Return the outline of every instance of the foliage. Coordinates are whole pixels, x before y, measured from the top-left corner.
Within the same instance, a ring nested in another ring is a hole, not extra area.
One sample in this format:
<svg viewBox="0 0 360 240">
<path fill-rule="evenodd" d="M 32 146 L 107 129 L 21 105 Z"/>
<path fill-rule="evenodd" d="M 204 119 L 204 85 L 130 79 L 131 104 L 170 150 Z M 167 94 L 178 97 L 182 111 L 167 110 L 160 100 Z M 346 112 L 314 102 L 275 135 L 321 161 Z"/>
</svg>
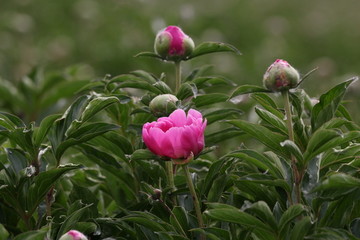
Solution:
<svg viewBox="0 0 360 240">
<path fill-rule="evenodd" d="M 0 133 L 2 146 L 0 154 L 0 237 L 19 239 L 58 239 L 70 229 L 77 229 L 93 239 L 205 239 L 271 239 L 358 239 L 360 235 L 358 228 L 360 216 L 360 182 L 359 178 L 360 144 L 360 127 L 352 120 L 343 103 L 343 98 L 347 90 L 356 77 L 339 84 L 323 94 L 318 100 L 310 98 L 303 89 L 297 88 L 289 93 L 293 140 L 289 139 L 287 109 L 279 96 L 258 86 L 249 85 L 239 86 L 230 93 L 221 91 L 220 86 L 234 86 L 233 82 L 223 77 L 207 75 L 207 67 L 201 67 L 190 72 L 182 81 L 178 90 L 173 90 L 164 75 L 158 76 L 141 70 L 93 81 L 68 81 L 64 78 L 37 77 L 36 71 L 28 76 L 20 86 L 7 86 L 12 91 L 18 91 L 15 102 L 8 102 L 10 113 L 0 112 Z M 196 107 L 208 121 L 208 127 L 205 138 L 207 147 L 188 164 L 200 204 L 205 227 L 200 225 L 186 174 L 176 165 L 174 172 L 174 187 L 171 183 L 164 159 L 151 153 L 142 143 L 141 132 L 143 124 L 156 119 L 150 112 L 149 104 L 152 99 L 161 94 L 175 94 L 179 100 L 177 106 L 185 110 Z M 191 58 L 220 51 L 239 52 L 234 46 L 207 42 L 196 47 Z M 78 95 L 63 114 L 46 114 L 45 108 L 56 106 L 61 99 L 68 99 L 75 91 Z M 242 111 L 243 103 L 236 100 L 248 95 L 255 104 L 256 121 L 248 111 Z M 46 117 L 34 117 L 34 109 Z M 148 53 L 142 55 L 158 58 Z"/>
</svg>

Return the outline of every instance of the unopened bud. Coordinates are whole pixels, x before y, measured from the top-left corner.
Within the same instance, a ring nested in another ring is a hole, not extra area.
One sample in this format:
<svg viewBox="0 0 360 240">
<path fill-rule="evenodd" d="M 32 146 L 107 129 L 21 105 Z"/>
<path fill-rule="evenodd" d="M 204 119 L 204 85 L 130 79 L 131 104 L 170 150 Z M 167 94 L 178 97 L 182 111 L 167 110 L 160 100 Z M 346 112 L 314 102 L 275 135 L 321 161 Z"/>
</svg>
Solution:
<svg viewBox="0 0 360 240">
<path fill-rule="evenodd" d="M 154 116 L 158 117 L 162 117 L 167 116 L 177 109 L 176 102 L 178 101 L 177 97 L 171 94 L 163 94 L 157 96 L 151 101 L 149 105 L 150 109 Z"/>
<path fill-rule="evenodd" d="M 61 237 L 59 240 L 88 240 L 88 238 L 82 233 L 76 230 L 71 230 L 69 231 L 63 235 Z"/>
<path fill-rule="evenodd" d="M 169 26 L 158 33 L 156 37 L 154 46 L 155 52 L 159 55 L 165 60 L 178 61 L 186 59 L 192 52 L 195 46 L 193 40 L 187 35 L 177 26 Z"/>
<path fill-rule="evenodd" d="M 161 197 L 162 191 L 159 189 L 154 189 L 154 192 L 151 197 L 153 201 L 154 200 L 155 201 L 160 199 Z"/>
<path fill-rule="evenodd" d="M 270 66 L 265 73 L 263 79 L 264 84 L 267 89 L 277 92 L 291 89 L 296 87 L 299 81 L 300 77 L 300 76 L 297 70 L 292 67 L 287 61 L 279 59 L 277 59 L 274 63 L 270 65 Z"/>
</svg>

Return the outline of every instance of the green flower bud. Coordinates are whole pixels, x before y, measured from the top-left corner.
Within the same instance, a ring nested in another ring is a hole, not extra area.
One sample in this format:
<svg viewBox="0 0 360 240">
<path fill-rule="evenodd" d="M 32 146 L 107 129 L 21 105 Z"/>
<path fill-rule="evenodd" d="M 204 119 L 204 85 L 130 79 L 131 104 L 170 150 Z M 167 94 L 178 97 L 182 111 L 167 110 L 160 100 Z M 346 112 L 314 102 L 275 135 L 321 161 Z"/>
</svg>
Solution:
<svg viewBox="0 0 360 240">
<path fill-rule="evenodd" d="M 184 60 L 191 54 L 195 46 L 193 40 L 182 31 L 179 27 L 175 26 L 168 26 L 167 28 L 159 32 L 156 37 L 154 46 L 155 52 L 159 55 L 165 60 L 177 61 Z"/>
<path fill-rule="evenodd" d="M 150 109 L 154 116 L 158 117 L 162 117 L 167 116 L 177 109 L 176 102 L 178 101 L 177 97 L 171 94 L 162 94 L 164 95 L 159 95 L 152 100 L 149 105 Z"/>
<path fill-rule="evenodd" d="M 267 70 L 265 73 L 263 78 L 264 86 L 268 89 L 275 92 L 283 91 L 291 89 L 296 87 L 300 79 L 300 76 L 297 70 L 292 67 L 288 62 L 280 59 L 277 59 Z"/>
</svg>

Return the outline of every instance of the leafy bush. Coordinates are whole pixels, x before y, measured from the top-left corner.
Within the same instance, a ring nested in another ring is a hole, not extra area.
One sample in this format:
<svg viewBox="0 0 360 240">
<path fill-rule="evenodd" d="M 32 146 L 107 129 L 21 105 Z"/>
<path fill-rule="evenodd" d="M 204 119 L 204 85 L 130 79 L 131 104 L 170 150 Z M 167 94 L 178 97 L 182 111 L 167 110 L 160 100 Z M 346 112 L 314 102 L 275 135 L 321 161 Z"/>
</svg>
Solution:
<svg viewBox="0 0 360 240">
<path fill-rule="evenodd" d="M 250 85 L 239 86 L 230 93 L 220 91 L 219 86 L 233 86 L 234 82 L 223 77 L 208 75 L 209 69 L 205 66 L 189 72 L 186 77 L 181 76 L 181 60 L 174 60 L 176 80 L 166 79 L 165 75 L 157 76 L 142 70 L 94 81 L 71 79 L 72 74 L 48 75 L 35 71 L 24 79 L 18 87 L 6 82 L 2 83 L 3 100 L 11 113 L 0 112 L 0 133 L 2 146 L 0 154 L 0 239 L 58 239 L 72 228 L 81 231 L 91 239 L 317 239 L 358 239 L 360 215 L 360 182 L 359 178 L 360 144 L 360 128 L 351 118 L 342 101 L 348 87 L 357 77 L 352 78 L 331 88 L 318 99 L 311 98 L 300 88 L 274 93 L 260 86 Z M 183 159 L 174 161 L 155 155 L 144 146 L 141 133 L 144 123 L 157 120 L 149 107 L 150 101 L 160 94 L 174 94 L 178 100 L 176 106 L 187 111 L 193 107 L 201 112 L 208 125 L 205 135 L 206 146 L 198 156 L 191 156 L 186 164 Z M 197 45 L 191 54 L 182 60 L 188 60 L 207 54 L 223 51 L 239 53 L 237 49 L 228 44 L 208 42 Z M 75 93 L 76 97 L 63 114 L 55 114 Z M 163 58 L 155 53 L 144 52 L 137 56 Z M 170 87 L 176 81 L 176 90 Z"/>
</svg>

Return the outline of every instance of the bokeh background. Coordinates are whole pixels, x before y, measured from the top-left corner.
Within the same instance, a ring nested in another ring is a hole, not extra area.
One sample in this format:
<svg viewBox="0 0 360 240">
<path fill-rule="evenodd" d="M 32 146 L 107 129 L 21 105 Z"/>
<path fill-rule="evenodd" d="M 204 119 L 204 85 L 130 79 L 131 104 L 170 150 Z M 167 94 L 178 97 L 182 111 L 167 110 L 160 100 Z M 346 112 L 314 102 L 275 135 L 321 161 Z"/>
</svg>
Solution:
<svg viewBox="0 0 360 240">
<path fill-rule="evenodd" d="M 48 71 L 64 69 L 75 64 L 80 64 L 86 76 L 101 78 L 107 74 L 115 75 L 141 69 L 160 75 L 164 71 L 171 80 L 173 70 L 171 65 L 147 58 L 133 58 L 139 51 L 152 51 L 154 38 L 158 30 L 168 25 L 178 25 L 197 43 L 205 41 L 219 41 L 229 43 L 238 48 L 244 54 L 240 56 L 227 53 L 215 54 L 197 58 L 185 64 L 184 73 L 203 64 L 213 64 L 213 73 L 225 76 L 239 84 L 262 84 L 262 76 L 268 66 L 277 58 L 286 59 L 303 74 L 316 67 L 320 68 L 301 86 L 310 94 L 316 97 L 336 84 L 360 73 L 360 1 L 356 0 L 308 0 L 300 1 L 278 0 L 225 0 L 219 1 L 199 0 L 195 1 L 185 0 L 179 1 L 157 0 L 63 0 L 59 1 L 39 0 L 0 0 L 0 76 L 10 81 L 21 81 L 21 77 L 30 72 L 33 67 L 42 66 Z M 351 87 L 347 97 L 349 101 L 348 106 L 357 120 L 359 119 L 360 85 L 358 81 Z"/>
</svg>

